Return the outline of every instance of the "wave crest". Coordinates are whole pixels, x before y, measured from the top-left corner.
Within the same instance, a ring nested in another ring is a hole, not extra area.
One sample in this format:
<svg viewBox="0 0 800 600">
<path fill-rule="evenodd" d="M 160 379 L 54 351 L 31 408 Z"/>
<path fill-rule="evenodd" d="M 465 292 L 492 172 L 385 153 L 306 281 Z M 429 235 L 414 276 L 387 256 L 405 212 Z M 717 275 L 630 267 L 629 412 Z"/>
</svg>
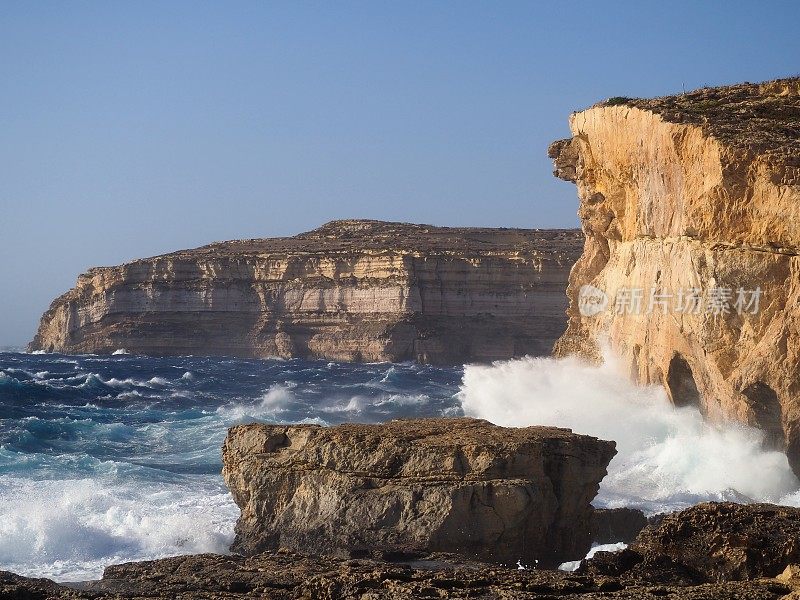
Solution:
<svg viewBox="0 0 800 600">
<path fill-rule="evenodd" d="M 506 426 L 550 425 L 571 428 L 576 432 L 616 441 L 618 454 L 612 461 L 596 502 L 608 506 L 638 506 L 650 512 L 678 509 L 705 500 L 733 499 L 777 502 L 799 486 L 784 453 L 763 450 L 763 434 L 756 429 L 736 423 L 708 423 L 696 408 L 674 408 L 660 386 L 638 386 L 631 383 L 611 356 L 600 366 L 589 365 L 577 359 L 530 358 L 499 363 L 489 366 L 466 366 L 459 396 L 464 412 Z"/>
</svg>

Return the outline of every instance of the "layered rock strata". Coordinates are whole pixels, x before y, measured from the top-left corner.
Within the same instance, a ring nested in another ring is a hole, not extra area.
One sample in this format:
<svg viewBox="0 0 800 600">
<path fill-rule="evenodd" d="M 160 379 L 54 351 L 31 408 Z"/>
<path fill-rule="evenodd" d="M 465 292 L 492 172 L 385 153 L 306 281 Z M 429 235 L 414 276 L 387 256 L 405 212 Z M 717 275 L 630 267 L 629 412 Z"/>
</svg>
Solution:
<svg viewBox="0 0 800 600">
<path fill-rule="evenodd" d="M 397 420 L 381 425 L 346 424 L 334 427 L 252 424 L 231 428 L 223 447 L 223 477 L 241 511 L 232 550 L 249 555 L 278 548 L 337 555 L 396 557 L 432 552 L 449 552 L 501 563 L 553 567 L 566 560 L 583 556 L 590 546 L 591 503 L 615 450 L 615 444 L 562 429 L 541 427 L 503 428 L 478 419 Z"/>
<path fill-rule="evenodd" d="M 157 355 L 203 354 L 249 357 L 299 357 L 354 361 L 417 361 L 435 363 L 457 363 L 549 354 L 556 339 L 564 331 L 566 302 L 563 292 L 570 268 L 579 255 L 583 237 L 576 230 L 545 230 L 450 228 L 372 221 L 337 221 L 296 237 L 225 242 L 110 267 L 93 268 L 79 277 L 75 288 L 55 300 L 43 317 L 30 349 L 74 353 L 107 353 L 122 348 L 134 353 Z"/>
<path fill-rule="evenodd" d="M 576 353 L 596 359 L 605 343 L 626 362 L 634 381 L 664 384 L 675 405 L 694 405 L 712 418 L 733 418 L 762 428 L 770 448 L 785 449 L 796 472 L 800 466 L 800 221 L 800 78 L 703 90 L 652 100 L 613 98 L 569 117 L 572 138 L 554 143 L 549 149 L 557 176 L 577 184 L 585 248 L 570 277 L 568 329 L 557 345 L 558 355 Z"/>
</svg>

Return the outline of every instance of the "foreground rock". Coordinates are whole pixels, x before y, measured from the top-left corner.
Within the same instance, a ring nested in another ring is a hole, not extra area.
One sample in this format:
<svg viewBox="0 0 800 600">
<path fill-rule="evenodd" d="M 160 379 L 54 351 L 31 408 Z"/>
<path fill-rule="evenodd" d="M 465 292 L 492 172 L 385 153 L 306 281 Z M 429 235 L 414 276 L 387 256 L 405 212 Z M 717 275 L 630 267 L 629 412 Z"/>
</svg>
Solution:
<svg viewBox="0 0 800 600">
<path fill-rule="evenodd" d="M 269 552 L 252 557 L 207 555 L 185 556 L 146 562 L 123 564 L 107 568 L 101 581 L 86 585 L 81 589 L 71 589 L 40 580 L 29 580 L 0 572 L 0 597 L 27 599 L 60 598 L 268 598 L 272 600 L 312 599 L 317 600 L 398 600 L 430 598 L 508 599 L 551 598 L 578 599 L 622 598 L 631 600 L 664 598 L 701 600 L 722 599 L 776 600 L 793 590 L 792 584 L 773 580 L 704 585 L 681 588 L 635 584 L 610 577 L 567 574 L 555 571 L 520 570 L 455 560 L 450 556 L 434 555 L 414 563 L 388 563 L 369 560 L 348 560 L 305 556 L 288 552 Z"/>
<path fill-rule="evenodd" d="M 800 78 L 704 90 L 652 100 L 615 98 L 570 117 L 573 138 L 555 143 L 549 148 L 559 177 L 576 183 L 580 200 L 579 214 L 586 237 L 584 252 L 570 275 L 568 330 L 558 343 L 558 353 L 597 357 L 600 344 L 607 342 L 627 363 L 632 377 L 639 382 L 664 384 L 676 405 L 695 405 L 708 416 L 734 418 L 765 430 L 770 447 L 786 449 L 796 473 L 800 468 L 800 251 Z M 600 295 L 585 295 L 582 315 L 579 294 L 585 284 L 603 290 L 609 299 L 604 311 Z M 755 290 L 761 293 L 756 307 Z"/>
<path fill-rule="evenodd" d="M 564 561 L 584 556 L 590 545 L 591 502 L 615 452 L 615 444 L 562 429 L 541 427 L 502 428 L 479 419 L 409 419 L 377 425 L 346 424 L 334 427 L 253 424 L 231 428 L 223 448 L 223 476 L 241 510 L 233 550 L 247 554 L 280 548 L 353 556 L 377 555 L 387 557 L 442 551 L 508 564 L 555 566 Z"/>
<path fill-rule="evenodd" d="M 687 584 L 753 579 L 778 576 L 790 565 L 800 563 L 800 509 L 766 504 L 743 505 L 731 503 L 705 503 L 682 511 L 664 516 L 658 525 L 645 528 L 627 550 L 619 553 L 598 553 L 593 560 L 584 563 L 581 568 L 587 573 L 610 575 L 654 583 Z"/>
<path fill-rule="evenodd" d="M 621 542 L 631 543 L 647 525 L 648 521 L 643 512 L 637 509 L 623 508 L 609 509 L 595 509 L 592 513 L 590 524 L 592 544 L 605 544 Z"/>
<path fill-rule="evenodd" d="M 372 221 L 336 221 L 310 232 L 289 238 L 231 241 L 140 260 L 116 267 L 95 268 L 80 276 L 75 288 L 55 300 L 43 317 L 30 349 L 74 353 L 109 353 L 122 347 L 131 352 L 155 355 L 205 354 L 251 357 L 299 357 L 354 361 L 416 361 L 436 363 L 459 363 L 548 354 L 566 324 L 564 290 L 570 268 L 579 255 L 583 237 L 577 230 L 545 230 L 450 228 Z"/>
</svg>

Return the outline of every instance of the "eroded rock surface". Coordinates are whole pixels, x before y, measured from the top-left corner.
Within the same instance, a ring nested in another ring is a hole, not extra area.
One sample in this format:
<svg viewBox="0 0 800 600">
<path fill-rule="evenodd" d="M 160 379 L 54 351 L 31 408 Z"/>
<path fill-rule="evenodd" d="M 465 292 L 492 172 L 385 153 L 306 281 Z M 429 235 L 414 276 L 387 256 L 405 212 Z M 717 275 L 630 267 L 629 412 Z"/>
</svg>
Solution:
<svg viewBox="0 0 800 600">
<path fill-rule="evenodd" d="M 591 502 L 615 452 L 615 444 L 562 429 L 542 427 L 503 428 L 479 419 L 406 419 L 378 425 L 347 424 L 334 427 L 253 424 L 231 428 L 223 447 L 223 476 L 241 510 L 233 550 L 247 554 L 280 548 L 353 556 L 375 555 L 387 557 L 442 551 L 508 564 L 555 566 L 564 561 L 582 557 L 590 546 Z"/>
<path fill-rule="evenodd" d="M 800 563 L 800 509 L 766 504 L 704 503 L 677 513 L 665 515 L 658 525 L 646 527 L 627 550 L 619 553 L 598 553 L 591 561 L 584 561 L 581 569 L 585 572 L 674 585 L 753 579 L 778 576 L 790 565 Z"/>
<path fill-rule="evenodd" d="M 553 143 L 549 152 L 555 163 L 555 175 L 577 184 L 580 201 L 579 215 L 586 238 L 585 251 L 570 274 L 568 329 L 557 345 L 558 355 L 577 353 L 595 359 L 606 342 L 628 364 L 632 378 L 641 383 L 663 383 L 676 405 L 695 405 L 711 418 L 733 418 L 762 428 L 771 448 L 785 449 L 796 472 L 800 469 L 800 246 L 800 78 L 706 89 L 682 95 L 648 100 L 615 98 L 569 117 L 573 138 Z M 606 292 L 609 305 L 597 314 L 580 314 L 579 293 L 588 284 Z M 761 290 L 757 310 L 752 304 L 756 288 Z M 635 290 L 642 290 L 638 307 L 634 305 Z M 700 303 L 690 302 L 690 295 L 701 296 Z"/>
<path fill-rule="evenodd" d="M 416 361 L 438 363 L 456 363 L 548 354 L 566 325 L 564 289 L 570 268 L 579 255 L 583 237 L 578 230 L 546 230 L 451 228 L 373 221 L 334 221 L 316 230 L 289 238 L 231 241 L 131 262 L 122 266 L 93 268 L 79 277 L 75 288 L 55 300 L 43 317 L 30 349 L 79 353 L 108 353 L 120 348 L 149 355 L 207 354 L 252 357 L 299 357 L 354 361 Z"/>
<path fill-rule="evenodd" d="M 31 580 L 0 572 L 0 597 L 31 600 L 50 598 L 156 598 L 205 599 L 266 598 L 273 600 L 401 600 L 429 598 L 512 599 L 556 598 L 589 600 L 615 598 L 634 600 L 653 600 L 663 598 L 705 600 L 777 600 L 795 588 L 792 583 L 773 580 L 702 585 L 682 588 L 632 583 L 610 577 L 569 574 L 553 571 L 509 569 L 480 563 L 459 561 L 457 557 L 434 555 L 414 563 L 391 563 L 306 556 L 289 552 L 268 552 L 251 557 L 205 554 L 118 565 L 107 568 L 101 581 L 89 584 L 80 589 L 72 589 L 41 580 Z"/>
</svg>

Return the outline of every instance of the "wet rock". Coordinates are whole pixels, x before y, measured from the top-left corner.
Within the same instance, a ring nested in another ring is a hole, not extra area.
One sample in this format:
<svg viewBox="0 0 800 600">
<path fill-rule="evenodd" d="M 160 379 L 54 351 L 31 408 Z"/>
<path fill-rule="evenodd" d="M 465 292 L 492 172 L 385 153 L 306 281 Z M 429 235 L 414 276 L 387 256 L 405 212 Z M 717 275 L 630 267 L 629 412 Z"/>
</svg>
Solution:
<svg viewBox="0 0 800 600">
<path fill-rule="evenodd" d="M 67 589 L 62 587 L 47 579 L 35 578 L 28 578 L 4 571 L 0 571 L 0 598 L 10 600 L 44 600 L 49 598 L 68 597 L 72 592 Z"/>
</svg>

